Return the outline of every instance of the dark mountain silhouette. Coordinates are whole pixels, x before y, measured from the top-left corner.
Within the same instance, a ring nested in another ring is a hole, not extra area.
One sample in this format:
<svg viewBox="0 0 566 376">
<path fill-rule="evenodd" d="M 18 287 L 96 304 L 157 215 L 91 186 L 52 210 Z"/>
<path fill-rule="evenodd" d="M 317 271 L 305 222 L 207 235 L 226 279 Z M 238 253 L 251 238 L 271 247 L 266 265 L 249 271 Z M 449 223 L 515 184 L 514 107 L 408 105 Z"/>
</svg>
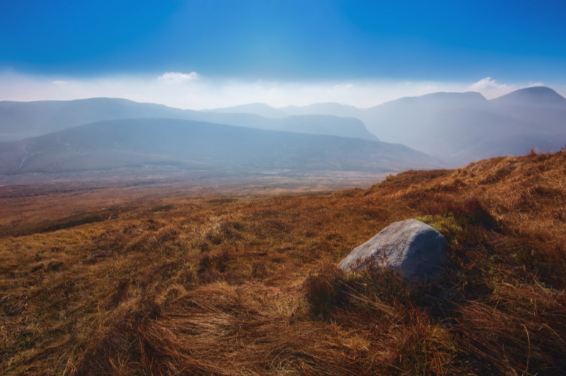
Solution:
<svg viewBox="0 0 566 376">
<path fill-rule="evenodd" d="M 137 169 L 142 171 L 146 168 L 167 170 L 226 171 L 234 174 L 277 170 L 302 172 L 317 171 L 353 171 L 376 172 L 399 171 L 411 168 L 431 168 L 440 166 L 438 161 L 422 153 L 401 145 L 343 137 L 272 131 L 193 121 L 170 119 L 127 119 L 104 121 L 71 128 L 41 136 L 8 143 L 0 143 L 0 174 L 18 174 L 32 172 L 63 172 L 96 170 Z"/>
<path fill-rule="evenodd" d="M 133 102 L 125 99 L 107 98 L 92 98 L 83 100 L 61 101 L 14 102 L 7 101 L 0 102 L 0 136 L 13 139 L 39 135 L 97 121 L 132 118 L 164 118 L 193 120 L 264 129 L 316 134 L 326 134 L 375 140 L 375 136 L 368 131 L 362 122 L 357 119 L 334 118 L 329 116 L 289 117 L 274 119 L 267 118 L 252 114 L 240 113 L 220 113 L 177 109 L 158 104 Z"/>
</svg>

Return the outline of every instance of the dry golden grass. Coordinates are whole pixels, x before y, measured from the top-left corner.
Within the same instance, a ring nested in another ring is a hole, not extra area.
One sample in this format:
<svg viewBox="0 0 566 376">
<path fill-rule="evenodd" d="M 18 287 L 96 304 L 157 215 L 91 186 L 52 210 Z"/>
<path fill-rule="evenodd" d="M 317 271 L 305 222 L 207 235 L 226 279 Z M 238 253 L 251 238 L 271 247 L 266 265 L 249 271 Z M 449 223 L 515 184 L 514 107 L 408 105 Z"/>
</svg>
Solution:
<svg viewBox="0 0 566 376">
<path fill-rule="evenodd" d="M 369 189 L 270 196 L 249 194 L 219 195 L 199 190 L 99 190 L 1 198 L 5 206 L 0 244 L 0 373 L 8 375 L 289 375 L 485 375 L 558 375 L 566 372 L 566 152 L 480 161 L 458 170 L 411 171 L 391 177 Z M 334 266 L 355 247 L 392 222 L 414 217 L 429 222 L 449 238 L 449 264 L 443 277 L 435 281 L 409 283 L 385 269 L 346 275 Z"/>
</svg>

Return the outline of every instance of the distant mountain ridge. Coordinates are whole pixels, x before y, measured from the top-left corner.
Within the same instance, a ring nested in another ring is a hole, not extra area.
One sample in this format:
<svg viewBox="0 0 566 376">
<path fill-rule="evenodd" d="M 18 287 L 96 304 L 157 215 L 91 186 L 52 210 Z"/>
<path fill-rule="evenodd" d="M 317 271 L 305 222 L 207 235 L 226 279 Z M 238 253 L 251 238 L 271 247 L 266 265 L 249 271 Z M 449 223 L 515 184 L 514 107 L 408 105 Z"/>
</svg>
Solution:
<svg viewBox="0 0 566 376">
<path fill-rule="evenodd" d="M 327 102 L 329 103 L 317 103 L 301 107 L 297 106 L 291 106 L 285 107 L 278 109 L 290 115 L 303 115 L 316 114 L 314 113 L 329 115 L 344 117 L 358 117 L 359 109 L 353 106 L 345 105 L 337 103 Z"/>
<path fill-rule="evenodd" d="M 203 111 L 182 110 L 156 104 L 134 102 L 122 99 L 98 98 L 72 101 L 0 102 L 0 140 L 8 141 L 32 135 L 39 135 L 78 125 L 103 120 L 134 118 L 159 118 L 182 119 L 270 130 L 349 137 L 403 144 L 447 161 L 454 166 L 464 165 L 472 161 L 502 155 L 522 155 L 534 148 L 544 151 L 555 151 L 566 145 L 566 99 L 550 88 L 540 86 L 521 89 L 489 101 L 478 92 L 452 93 L 434 93 L 422 96 L 401 98 L 367 109 L 360 109 L 335 103 L 322 103 L 301 107 L 291 106 L 277 109 L 260 103 Z"/>
<path fill-rule="evenodd" d="M 104 121 L 70 128 L 45 135 L 7 143 L 0 143 L 0 175 L 14 175 L 28 173 L 56 173 L 78 171 L 133 169 L 143 172 L 147 168 L 166 170 L 209 171 L 225 171 L 233 174 L 272 171 L 293 171 L 298 172 L 331 171 L 393 172 L 413 168 L 433 168 L 441 166 L 440 162 L 427 155 L 404 146 L 354 138 L 273 131 L 194 121 L 171 119 L 127 119 Z"/>
<path fill-rule="evenodd" d="M 558 150 L 566 144 L 566 106 L 555 105 L 562 97 L 551 89 L 534 87 L 511 93 L 499 99 L 487 100 L 478 93 L 441 93 L 412 98 L 404 98 L 377 106 L 367 110 L 360 117 L 371 131 L 385 141 L 402 143 L 408 146 L 437 156 L 456 165 L 462 165 L 475 160 L 504 155 L 522 155 L 535 148 L 545 151 Z M 549 103 L 548 98 L 553 98 Z"/>
<path fill-rule="evenodd" d="M 556 151 L 566 144 L 566 99 L 552 89 L 544 86 L 536 86 L 518 90 L 492 100 L 487 100 L 482 94 L 475 92 L 454 93 L 442 92 L 413 97 L 406 97 L 391 101 L 366 109 L 332 103 L 323 103 L 300 107 L 288 107 L 276 109 L 290 113 L 310 114 L 318 112 L 338 116 L 348 116 L 360 119 L 371 132 L 383 141 L 404 144 L 412 148 L 420 150 L 448 161 L 455 166 L 463 165 L 476 160 L 503 155 L 522 155 L 535 148 L 545 151 Z"/>
<path fill-rule="evenodd" d="M 542 86 L 531 87 L 517 90 L 497 98 L 491 100 L 491 102 L 500 105 L 504 104 L 513 105 L 542 106 L 545 107 L 566 107 L 566 98 L 563 97 L 554 90 L 550 88 Z"/>
<path fill-rule="evenodd" d="M 223 108 L 219 108 L 207 110 L 202 110 L 205 112 L 230 113 L 244 113 L 253 114 L 269 118 L 281 118 L 289 116 L 290 114 L 280 109 L 275 108 L 263 103 L 252 103 L 236 106 Z"/>
<path fill-rule="evenodd" d="M 275 108 L 263 103 L 254 103 L 228 107 L 205 110 L 207 112 L 236 113 L 246 113 L 255 114 L 267 117 L 275 118 L 279 118 L 287 116 L 316 115 L 328 115 L 342 117 L 352 117 L 357 118 L 361 110 L 355 107 L 332 102 L 325 103 L 317 103 L 304 106 L 290 106 L 278 108 Z"/>
<path fill-rule="evenodd" d="M 375 140 L 376 136 L 369 132 L 360 120 L 352 118 L 348 119 L 328 116 L 309 115 L 306 119 L 300 116 L 288 116 L 276 119 L 263 117 L 255 114 L 243 113 L 225 113 L 184 110 L 151 103 L 140 103 L 124 99 L 110 98 L 93 98 L 69 101 L 52 101 L 20 102 L 0 101 L 0 136 L 12 138 L 21 138 L 35 136 L 97 121 L 134 118 L 164 118 L 192 120 L 263 129 L 315 134 L 324 134 Z"/>
</svg>

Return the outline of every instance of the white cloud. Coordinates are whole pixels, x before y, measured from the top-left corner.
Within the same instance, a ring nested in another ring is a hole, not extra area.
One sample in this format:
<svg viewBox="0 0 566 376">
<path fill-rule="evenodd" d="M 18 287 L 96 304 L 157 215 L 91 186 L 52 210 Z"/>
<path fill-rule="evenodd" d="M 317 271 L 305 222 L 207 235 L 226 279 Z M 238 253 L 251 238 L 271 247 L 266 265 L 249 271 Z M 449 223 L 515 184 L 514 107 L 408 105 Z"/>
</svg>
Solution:
<svg viewBox="0 0 566 376">
<path fill-rule="evenodd" d="M 485 97 L 489 99 L 497 97 L 504 95 L 521 87 L 525 87 L 525 85 L 519 86 L 515 85 L 501 84 L 496 81 L 490 77 L 486 77 L 473 84 L 468 87 L 469 90 L 476 91 L 482 93 Z"/>
<path fill-rule="evenodd" d="M 354 86 L 354 85 L 350 83 L 346 83 L 342 84 L 337 84 L 333 86 L 333 87 L 329 89 L 329 92 L 336 92 L 347 91 L 355 87 Z"/>
<path fill-rule="evenodd" d="M 499 88 L 506 85 L 501 85 L 497 84 L 495 80 L 494 80 L 490 77 L 486 77 L 471 85 L 470 84 L 470 89 L 474 90 L 475 91 L 480 91 L 484 90 L 489 89 Z"/>
<path fill-rule="evenodd" d="M 490 99 L 528 85 L 508 84 L 501 84 L 488 77 L 473 84 L 459 82 L 367 80 L 303 81 L 286 82 L 278 81 L 218 79 L 201 76 L 194 72 L 189 73 L 169 72 L 159 76 L 125 76 L 103 77 L 91 79 L 64 77 L 50 77 L 22 75 L 12 71 L 8 72 L 0 72 L 0 100 L 17 100 L 21 101 L 44 100 L 66 100 L 95 97 L 119 97 L 141 102 L 152 102 L 180 108 L 197 109 L 205 109 L 260 102 L 276 107 L 282 107 L 292 105 L 299 106 L 324 102 L 334 102 L 366 108 L 403 97 L 422 95 L 440 91 L 452 92 L 479 91 Z M 563 94 L 566 88 L 557 87 Z"/>
<path fill-rule="evenodd" d="M 166 83 L 173 84 L 178 84 L 186 82 L 195 80 L 199 78 L 199 75 L 195 72 L 186 73 L 176 72 L 167 72 L 162 75 L 158 77 L 158 80 Z"/>
<path fill-rule="evenodd" d="M 490 77 L 486 77 L 473 84 L 469 86 L 469 90 L 478 91 L 484 94 L 486 97 L 491 98 L 506 94 L 512 91 L 525 87 L 544 86 L 545 84 L 541 82 L 529 82 L 525 84 L 521 85 L 511 84 L 501 84 L 496 81 Z"/>
</svg>

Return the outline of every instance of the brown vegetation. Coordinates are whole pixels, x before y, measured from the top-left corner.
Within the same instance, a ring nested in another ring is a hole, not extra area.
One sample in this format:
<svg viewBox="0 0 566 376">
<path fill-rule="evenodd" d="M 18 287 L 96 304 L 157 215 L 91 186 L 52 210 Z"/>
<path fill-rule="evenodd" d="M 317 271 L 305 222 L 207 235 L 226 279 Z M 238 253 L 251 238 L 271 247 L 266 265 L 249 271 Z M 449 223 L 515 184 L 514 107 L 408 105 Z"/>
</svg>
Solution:
<svg viewBox="0 0 566 376">
<path fill-rule="evenodd" d="M 102 207 L 100 192 L 88 209 L 89 194 L 81 195 L 81 212 L 49 216 L 48 206 L 18 221 L 16 206 L 1 222 L 5 224 L 0 242 L 0 373 L 39 375 L 278 375 L 451 374 L 558 375 L 566 371 L 566 152 L 484 160 L 457 170 L 411 171 L 390 177 L 371 188 L 324 193 L 266 197 L 193 195 L 184 192 L 148 198 L 140 195 L 126 205 L 110 194 Z M 390 223 L 413 217 L 428 222 L 449 238 L 449 262 L 445 276 L 435 281 L 409 283 L 385 269 L 357 274 L 343 274 L 334 267 L 351 250 Z"/>
</svg>

